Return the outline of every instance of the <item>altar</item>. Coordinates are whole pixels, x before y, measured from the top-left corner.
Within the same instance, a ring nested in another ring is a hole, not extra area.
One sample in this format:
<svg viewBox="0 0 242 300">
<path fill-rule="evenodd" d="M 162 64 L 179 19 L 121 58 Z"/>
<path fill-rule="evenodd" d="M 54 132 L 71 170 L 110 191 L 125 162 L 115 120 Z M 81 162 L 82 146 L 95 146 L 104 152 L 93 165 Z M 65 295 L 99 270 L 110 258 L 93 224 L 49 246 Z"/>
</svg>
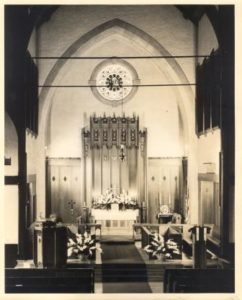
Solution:
<svg viewBox="0 0 242 300">
<path fill-rule="evenodd" d="M 137 222 L 139 217 L 139 210 L 137 209 L 115 210 L 116 209 L 105 210 L 107 209 L 92 209 L 91 214 L 94 218 L 96 222 L 101 224 L 102 226 L 102 234 L 105 235 L 132 235 L 133 233 L 133 224 Z"/>
</svg>

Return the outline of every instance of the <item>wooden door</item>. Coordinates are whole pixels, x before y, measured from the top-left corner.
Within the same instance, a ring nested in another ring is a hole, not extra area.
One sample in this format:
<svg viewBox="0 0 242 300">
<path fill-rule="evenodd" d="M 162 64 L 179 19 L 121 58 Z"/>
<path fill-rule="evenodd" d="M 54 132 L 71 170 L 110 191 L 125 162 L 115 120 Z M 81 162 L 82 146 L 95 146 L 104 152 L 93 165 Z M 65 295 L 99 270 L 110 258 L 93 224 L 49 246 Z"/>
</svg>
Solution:
<svg viewBox="0 0 242 300">
<path fill-rule="evenodd" d="M 67 223 L 71 223 L 76 222 L 76 218 L 81 214 L 81 168 L 80 159 L 60 159 L 48 159 L 47 166 L 48 175 L 47 178 L 47 198 L 49 210 L 48 214 L 49 213 L 55 213 L 61 218 L 63 222 Z"/>
</svg>

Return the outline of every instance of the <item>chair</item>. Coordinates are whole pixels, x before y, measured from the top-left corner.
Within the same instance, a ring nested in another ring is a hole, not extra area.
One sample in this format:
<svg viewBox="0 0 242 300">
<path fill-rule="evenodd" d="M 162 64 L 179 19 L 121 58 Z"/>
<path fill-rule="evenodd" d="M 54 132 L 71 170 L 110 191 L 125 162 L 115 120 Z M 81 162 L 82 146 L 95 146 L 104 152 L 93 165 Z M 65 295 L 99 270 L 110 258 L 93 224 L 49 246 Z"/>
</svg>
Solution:
<svg viewBox="0 0 242 300">
<path fill-rule="evenodd" d="M 174 213 L 171 220 L 171 223 L 177 224 L 181 224 L 182 222 L 182 216 L 180 214 L 176 213 Z"/>
</svg>

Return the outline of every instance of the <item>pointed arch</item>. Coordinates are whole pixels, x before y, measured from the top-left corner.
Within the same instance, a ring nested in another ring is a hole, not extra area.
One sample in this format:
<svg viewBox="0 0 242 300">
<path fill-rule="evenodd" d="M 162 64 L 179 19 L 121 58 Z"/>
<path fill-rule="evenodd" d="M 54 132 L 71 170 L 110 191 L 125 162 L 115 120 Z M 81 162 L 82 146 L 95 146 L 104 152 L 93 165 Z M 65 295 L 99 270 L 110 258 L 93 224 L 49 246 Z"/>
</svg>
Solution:
<svg viewBox="0 0 242 300">
<path fill-rule="evenodd" d="M 131 38 L 137 38 L 151 55 L 156 55 L 169 56 L 169 59 L 164 59 L 169 70 L 170 75 L 178 82 L 186 84 L 190 83 L 184 71 L 175 58 L 171 58 L 170 52 L 154 38 L 150 35 L 137 27 L 120 19 L 113 19 L 100 25 L 83 35 L 68 47 L 67 49 L 55 63 L 45 80 L 44 85 L 50 86 L 57 80 L 58 82 L 58 77 L 69 60 L 67 58 L 75 55 L 76 52 L 84 49 L 88 49 L 89 45 L 98 41 L 103 36 L 108 36 L 108 34 L 113 33 L 117 30 L 124 36 Z M 190 85 L 174 88 L 177 101 L 178 109 L 182 118 L 185 146 L 185 155 L 189 157 L 189 179 L 188 177 L 189 193 L 191 198 L 197 197 L 196 166 L 197 163 L 196 150 L 197 141 L 195 131 L 195 113 L 194 93 Z M 43 186 L 45 175 L 42 169 L 44 170 L 44 166 L 45 152 L 44 148 L 46 144 L 47 122 L 52 105 L 51 105 L 55 90 L 47 87 L 41 89 L 40 96 L 40 123 L 39 125 L 40 133 L 38 138 L 39 142 L 39 151 L 41 151 L 41 155 L 39 157 L 39 162 L 40 166 L 39 171 L 39 179 L 38 190 L 40 195 L 39 197 L 44 199 L 45 193 Z M 197 209 L 196 205 L 190 209 L 195 212 Z"/>
<path fill-rule="evenodd" d="M 91 30 L 82 36 L 71 45 L 68 48 L 56 62 L 49 73 L 45 80 L 44 85 L 47 86 L 51 86 L 55 80 L 55 79 L 62 68 L 67 62 L 69 60 L 64 58 L 73 56 L 73 55 L 77 50 L 102 33 L 110 29 L 111 28 L 118 27 L 122 29 L 135 35 L 153 47 L 159 53 L 164 56 L 171 56 L 168 50 L 167 50 L 155 39 L 152 36 L 135 26 L 122 20 L 116 18 L 102 24 Z M 165 59 L 171 68 L 176 74 L 182 83 L 189 84 L 189 80 L 179 64 L 174 58 Z M 51 87 L 41 88 L 40 97 L 40 128 L 43 122 L 41 122 L 44 109 L 44 103 L 47 97 Z M 191 105 L 193 106 L 192 100 L 193 98 L 193 92 L 190 86 L 186 86 L 185 88 Z"/>
</svg>

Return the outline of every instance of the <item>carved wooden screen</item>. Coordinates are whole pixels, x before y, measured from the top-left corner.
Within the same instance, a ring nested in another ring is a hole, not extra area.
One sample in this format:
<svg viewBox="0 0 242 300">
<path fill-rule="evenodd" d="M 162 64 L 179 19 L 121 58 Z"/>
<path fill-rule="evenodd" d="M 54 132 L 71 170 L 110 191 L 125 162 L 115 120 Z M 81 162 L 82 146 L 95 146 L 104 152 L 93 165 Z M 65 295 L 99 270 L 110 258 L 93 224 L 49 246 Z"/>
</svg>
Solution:
<svg viewBox="0 0 242 300">
<path fill-rule="evenodd" d="M 107 189 L 112 188 L 118 193 L 128 192 L 131 197 L 136 198 L 138 202 L 145 201 L 145 196 L 146 192 L 145 187 L 146 161 L 146 130 L 141 131 L 139 128 L 139 117 L 128 117 L 124 116 L 120 117 L 113 116 L 105 117 L 107 116 L 97 117 L 95 115 L 90 118 L 90 126 L 83 129 L 82 134 L 83 142 L 84 164 L 83 172 L 84 184 L 84 198 L 88 206 L 90 207 L 93 199 L 104 193 Z M 123 153 L 124 159 L 120 158 Z"/>
</svg>

